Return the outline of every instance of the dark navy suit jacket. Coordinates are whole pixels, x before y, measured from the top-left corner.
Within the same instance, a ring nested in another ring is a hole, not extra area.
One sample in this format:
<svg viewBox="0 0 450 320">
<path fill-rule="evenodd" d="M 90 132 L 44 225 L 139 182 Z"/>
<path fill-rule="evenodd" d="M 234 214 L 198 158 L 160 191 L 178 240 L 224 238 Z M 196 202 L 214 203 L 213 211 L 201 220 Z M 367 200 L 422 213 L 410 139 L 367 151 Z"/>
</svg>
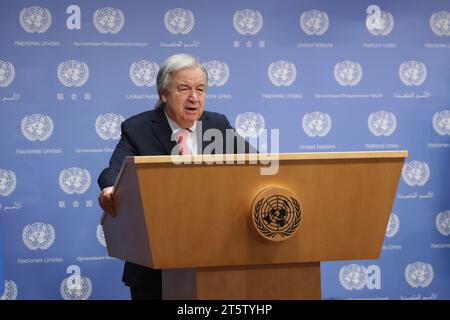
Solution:
<svg viewBox="0 0 450 320">
<path fill-rule="evenodd" d="M 126 156 L 161 155 L 170 155 L 173 149 L 177 147 L 175 141 L 171 141 L 172 131 L 163 110 L 151 110 L 134 116 L 124 121 L 121 126 L 122 133 L 121 138 L 112 155 L 110 161 L 109 166 L 102 171 L 98 179 L 98 183 L 101 189 L 114 185 L 117 176 L 120 170 L 123 161 Z M 160 280 L 160 270 L 155 270 L 128 262 L 126 262 L 122 281 L 128 286 L 136 286 L 143 282 L 148 282 L 159 281 L 155 285 L 161 286 Z M 223 135 L 223 153 L 227 153 L 225 143 L 226 143 L 225 134 L 226 129 L 233 129 L 225 115 L 219 113 L 204 111 L 200 119 L 203 133 L 209 129 L 218 129 Z M 202 153 L 206 146 L 212 142 L 208 141 L 199 141 L 198 146 L 202 148 L 198 153 Z M 252 152 L 257 152 L 244 140 L 245 148 L 245 153 Z M 237 153 L 238 139 L 242 144 L 242 139 L 238 137 L 234 139 L 234 146 L 233 153 Z"/>
</svg>

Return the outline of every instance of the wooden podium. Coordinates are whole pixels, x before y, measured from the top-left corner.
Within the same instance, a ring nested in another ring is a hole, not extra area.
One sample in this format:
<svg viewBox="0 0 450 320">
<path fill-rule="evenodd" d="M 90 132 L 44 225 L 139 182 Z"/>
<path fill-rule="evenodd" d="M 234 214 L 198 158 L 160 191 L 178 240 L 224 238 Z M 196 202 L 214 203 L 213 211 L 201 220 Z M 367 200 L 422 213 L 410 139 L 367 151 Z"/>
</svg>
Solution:
<svg viewBox="0 0 450 320">
<path fill-rule="evenodd" d="M 385 152 L 350 152 L 279 154 L 278 172 L 274 175 L 261 175 L 262 164 L 249 161 L 254 155 L 193 156 L 194 164 L 173 164 L 171 156 L 146 156 L 126 158 L 118 177 L 115 188 L 116 217 L 105 216 L 102 222 L 109 255 L 145 266 L 163 270 L 163 299 L 321 299 L 320 261 L 374 259 L 379 257 L 403 165 L 408 151 L 390 151 Z M 250 227 L 249 218 L 254 197 L 268 187 L 284 188 L 296 195 L 301 208 L 301 222 L 295 234 L 285 241 L 270 241 L 260 236 Z M 237 159 L 244 160 L 246 164 L 236 164 Z M 235 164 L 225 163 L 231 158 Z"/>
</svg>

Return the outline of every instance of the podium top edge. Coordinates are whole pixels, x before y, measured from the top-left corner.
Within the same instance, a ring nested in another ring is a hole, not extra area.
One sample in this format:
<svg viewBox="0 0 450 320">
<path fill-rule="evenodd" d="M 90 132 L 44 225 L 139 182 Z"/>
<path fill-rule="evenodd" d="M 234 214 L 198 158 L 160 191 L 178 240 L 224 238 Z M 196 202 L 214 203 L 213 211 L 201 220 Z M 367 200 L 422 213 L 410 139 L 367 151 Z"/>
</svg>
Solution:
<svg viewBox="0 0 450 320">
<path fill-rule="evenodd" d="M 238 161 L 253 160 L 274 160 L 278 159 L 280 161 L 298 160 L 343 159 L 361 159 L 404 158 L 408 156 L 408 150 L 397 150 L 395 151 L 368 151 L 346 152 L 317 152 L 295 153 L 275 153 L 243 154 L 234 154 L 202 155 L 196 155 L 180 156 L 176 155 L 172 156 L 168 155 L 160 156 L 142 156 L 126 157 L 126 163 L 142 164 L 147 163 L 187 163 L 185 162 L 201 163 L 205 162 L 207 163 L 214 162 L 240 160 Z"/>
</svg>

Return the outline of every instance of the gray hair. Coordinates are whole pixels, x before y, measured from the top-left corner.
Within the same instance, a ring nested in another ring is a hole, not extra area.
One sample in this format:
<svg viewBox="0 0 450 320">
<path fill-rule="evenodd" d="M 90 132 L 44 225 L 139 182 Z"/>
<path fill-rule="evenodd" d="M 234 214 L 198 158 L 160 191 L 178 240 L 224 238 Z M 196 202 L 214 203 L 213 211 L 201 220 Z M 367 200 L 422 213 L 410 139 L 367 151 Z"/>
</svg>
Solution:
<svg viewBox="0 0 450 320">
<path fill-rule="evenodd" d="M 161 99 L 161 94 L 169 85 L 171 81 L 173 74 L 178 71 L 182 69 L 193 68 L 198 68 L 202 70 L 204 74 L 206 87 L 205 90 L 207 89 L 208 81 L 208 74 L 206 70 L 202 64 L 198 60 L 192 56 L 188 54 L 175 54 L 166 59 L 160 67 L 156 78 L 157 90 L 159 98 L 155 105 L 155 110 L 163 109 L 164 105 Z"/>
</svg>

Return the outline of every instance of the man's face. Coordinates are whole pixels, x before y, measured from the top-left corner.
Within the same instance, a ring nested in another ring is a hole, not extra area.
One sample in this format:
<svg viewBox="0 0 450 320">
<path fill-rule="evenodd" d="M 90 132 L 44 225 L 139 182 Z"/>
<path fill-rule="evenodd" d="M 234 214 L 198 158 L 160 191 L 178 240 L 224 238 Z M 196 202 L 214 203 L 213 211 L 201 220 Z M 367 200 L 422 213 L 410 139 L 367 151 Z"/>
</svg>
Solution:
<svg viewBox="0 0 450 320">
<path fill-rule="evenodd" d="M 171 81 L 165 91 L 160 94 L 162 102 L 165 104 L 165 110 L 170 118 L 179 124 L 183 128 L 189 128 L 200 118 L 204 110 L 206 85 L 203 71 L 199 68 L 186 68 L 173 73 Z"/>
</svg>

